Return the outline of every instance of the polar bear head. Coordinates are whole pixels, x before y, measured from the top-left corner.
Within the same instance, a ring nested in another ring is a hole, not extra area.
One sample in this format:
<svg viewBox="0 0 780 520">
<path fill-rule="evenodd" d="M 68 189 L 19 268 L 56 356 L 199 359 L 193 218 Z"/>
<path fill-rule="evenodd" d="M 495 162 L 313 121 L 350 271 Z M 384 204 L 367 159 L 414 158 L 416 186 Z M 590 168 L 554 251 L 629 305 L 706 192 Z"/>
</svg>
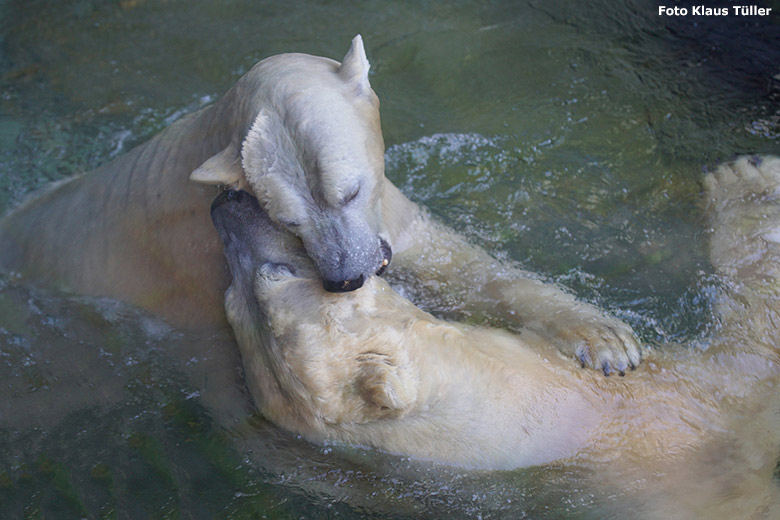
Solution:
<svg viewBox="0 0 780 520">
<path fill-rule="evenodd" d="M 321 439 L 326 424 L 370 423 L 382 418 L 396 418 L 406 413 L 417 399 L 419 375 L 413 367 L 404 340 L 406 328 L 418 311 L 389 288 L 383 280 L 370 279 L 361 291 L 344 294 L 329 294 L 320 287 L 317 271 L 299 239 L 271 220 L 255 198 L 245 191 L 226 190 L 212 203 L 212 220 L 223 243 L 232 281 L 225 295 L 225 311 L 241 352 L 246 381 L 258 407 L 264 415 L 280 426 L 316 439 Z"/>
<path fill-rule="evenodd" d="M 251 190 L 272 220 L 300 238 L 307 253 L 313 261 L 325 289 L 332 292 L 345 292 L 359 288 L 371 276 L 384 270 L 392 257 L 382 220 L 381 205 L 384 180 L 384 146 L 379 119 L 379 102 L 368 81 L 368 64 L 361 38 L 357 36 L 341 64 L 325 58 L 301 54 L 285 54 L 267 58 L 253 68 L 226 97 L 231 97 L 233 104 L 254 114 L 240 138 L 193 172 L 190 178 L 197 181 L 235 185 Z"/>
</svg>

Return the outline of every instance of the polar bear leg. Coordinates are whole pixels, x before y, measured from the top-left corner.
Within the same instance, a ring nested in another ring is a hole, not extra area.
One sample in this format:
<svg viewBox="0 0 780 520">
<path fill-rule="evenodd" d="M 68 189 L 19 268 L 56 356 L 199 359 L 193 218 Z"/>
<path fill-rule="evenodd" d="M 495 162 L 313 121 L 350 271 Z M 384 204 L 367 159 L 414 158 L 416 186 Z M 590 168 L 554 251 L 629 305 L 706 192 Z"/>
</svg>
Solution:
<svg viewBox="0 0 780 520">
<path fill-rule="evenodd" d="M 774 355 L 780 350 L 773 339 L 780 325 L 780 158 L 765 156 L 761 157 L 742 157 L 733 162 L 722 165 L 713 173 L 708 175 L 704 182 L 711 228 L 710 255 L 713 266 L 723 282 L 723 294 L 718 303 L 718 311 L 723 327 L 721 332 L 724 337 L 733 336 L 726 344 L 732 349 L 737 345 L 750 351 L 769 350 L 763 355 Z"/>
</svg>

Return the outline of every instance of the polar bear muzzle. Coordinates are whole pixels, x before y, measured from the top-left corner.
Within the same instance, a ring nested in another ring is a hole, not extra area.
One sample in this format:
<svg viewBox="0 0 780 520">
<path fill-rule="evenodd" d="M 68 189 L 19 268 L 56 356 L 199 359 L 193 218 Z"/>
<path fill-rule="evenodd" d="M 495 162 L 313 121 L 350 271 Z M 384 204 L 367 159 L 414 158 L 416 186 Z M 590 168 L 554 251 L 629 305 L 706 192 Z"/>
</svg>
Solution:
<svg viewBox="0 0 780 520">
<path fill-rule="evenodd" d="M 326 291 L 337 293 L 349 292 L 360 288 L 373 275 L 380 275 L 384 273 L 389 264 L 392 257 L 392 251 L 390 245 L 382 237 L 362 234 L 363 237 L 370 236 L 362 243 L 357 240 L 350 241 L 349 237 L 338 237 L 340 231 L 336 231 L 333 238 L 324 245 L 317 247 L 306 247 L 307 251 L 316 251 L 312 257 L 319 270 L 323 287 Z M 304 247 L 307 239 L 303 239 Z"/>
<path fill-rule="evenodd" d="M 262 208 L 255 197 L 245 191 L 228 189 L 222 192 L 213 202 L 211 208 L 212 220 L 224 245 L 227 259 L 234 277 L 244 271 L 251 272 L 265 263 L 290 265 L 295 272 L 305 272 L 307 276 L 320 277 L 324 289 L 329 292 L 340 293 L 353 291 L 361 287 L 372 274 L 382 275 L 388 265 L 392 256 L 391 246 L 383 239 L 377 236 L 371 248 L 376 250 L 375 268 L 367 275 L 361 272 L 354 276 L 329 277 L 323 275 L 322 269 L 315 268 L 318 262 L 309 257 L 304 242 L 293 234 L 274 222 Z M 340 260 L 331 271 L 336 275 L 346 273 L 343 269 L 355 265 L 355 258 L 361 259 L 360 255 L 353 256 L 348 252 L 341 251 L 332 255 Z M 242 262 L 254 265 L 241 265 Z"/>
<path fill-rule="evenodd" d="M 361 288 L 368 277 L 361 273 L 356 277 L 352 279 L 338 280 L 331 280 L 325 277 L 322 278 L 323 287 L 326 291 L 336 293 L 349 292 Z M 382 275 L 387 268 L 392 257 L 392 251 L 390 245 L 382 238 L 378 236 L 379 248 L 379 252 L 381 260 L 379 266 L 373 274 Z"/>
<path fill-rule="evenodd" d="M 315 270 L 299 239 L 272 221 L 265 211 L 259 205 L 257 199 L 247 192 L 228 189 L 222 192 L 213 202 L 211 206 L 212 221 L 224 245 L 225 254 L 233 278 L 245 283 L 253 277 L 256 271 L 265 265 L 284 266 L 296 276 L 316 278 Z"/>
</svg>

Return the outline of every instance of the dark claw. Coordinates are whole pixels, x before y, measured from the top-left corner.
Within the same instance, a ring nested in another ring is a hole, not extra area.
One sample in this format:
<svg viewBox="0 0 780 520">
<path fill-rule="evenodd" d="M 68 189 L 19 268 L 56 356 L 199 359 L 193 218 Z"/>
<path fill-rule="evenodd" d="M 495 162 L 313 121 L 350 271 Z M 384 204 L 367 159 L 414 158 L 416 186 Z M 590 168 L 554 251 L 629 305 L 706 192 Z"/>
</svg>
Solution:
<svg viewBox="0 0 780 520">
<path fill-rule="evenodd" d="M 587 364 L 587 361 L 589 357 L 587 353 L 587 351 L 583 351 L 582 353 L 577 355 L 578 359 L 579 360 L 581 364 L 581 368 L 585 368 Z"/>
<path fill-rule="evenodd" d="M 602 367 L 605 376 L 610 376 L 612 370 L 609 362 L 607 361 L 605 361 Z"/>
</svg>

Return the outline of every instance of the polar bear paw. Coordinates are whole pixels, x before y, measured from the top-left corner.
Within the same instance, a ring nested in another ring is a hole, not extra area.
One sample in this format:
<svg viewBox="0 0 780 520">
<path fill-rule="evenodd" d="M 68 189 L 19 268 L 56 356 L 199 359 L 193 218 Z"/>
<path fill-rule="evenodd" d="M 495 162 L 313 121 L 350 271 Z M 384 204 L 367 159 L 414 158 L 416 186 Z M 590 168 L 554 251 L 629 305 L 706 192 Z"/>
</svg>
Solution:
<svg viewBox="0 0 780 520">
<path fill-rule="evenodd" d="M 734 202 L 749 202 L 746 197 L 760 196 L 766 200 L 776 200 L 780 194 L 780 158 L 771 156 L 743 156 L 732 162 L 720 165 L 715 172 L 707 175 L 704 180 L 704 185 L 710 205 L 715 205 L 715 210 L 723 209 L 722 205 Z"/>
<path fill-rule="evenodd" d="M 770 282 L 780 280 L 778 264 L 780 257 L 780 158 L 769 156 L 741 157 L 733 162 L 721 165 L 715 172 L 708 175 L 704 181 L 705 192 L 711 228 L 710 252 L 713 265 L 717 271 L 727 279 L 767 290 L 778 291 L 777 283 Z"/>
<path fill-rule="evenodd" d="M 408 411 L 416 399 L 417 395 L 417 386 L 406 368 L 402 366 L 390 355 L 377 352 L 364 352 L 357 357 L 359 371 L 358 369 L 357 387 L 367 406 L 366 414 L 369 419 L 397 417 Z"/>
<path fill-rule="evenodd" d="M 634 370 L 642 360 L 643 351 L 631 328 L 620 320 L 607 316 L 585 304 L 580 303 L 576 309 L 557 312 L 553 333 L 560 350 L 566 354 L 573 354 L 583 367 L 601 370 L 607 376 L 617 372 L 621 377 L 629 370 Z"/>
</svg>

